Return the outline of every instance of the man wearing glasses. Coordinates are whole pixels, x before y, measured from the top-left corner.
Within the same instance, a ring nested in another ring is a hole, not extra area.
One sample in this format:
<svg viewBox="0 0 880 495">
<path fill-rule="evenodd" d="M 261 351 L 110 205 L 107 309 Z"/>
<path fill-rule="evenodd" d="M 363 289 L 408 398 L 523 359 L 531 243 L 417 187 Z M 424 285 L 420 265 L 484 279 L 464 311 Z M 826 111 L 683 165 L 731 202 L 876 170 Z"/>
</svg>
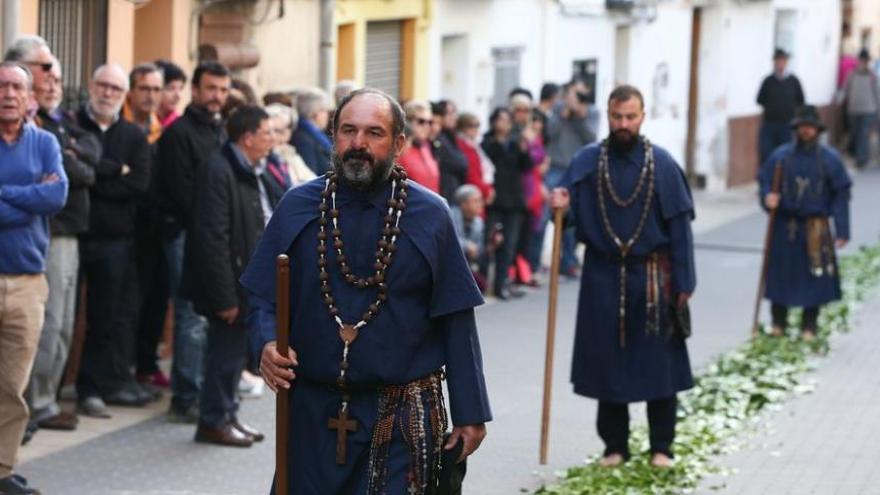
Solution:
<svg viewBox="0 0 880 495">
<path fill-rule="evenodd" d="M 129 90 L 122 111 L 123 119 L 138 126 L 146 137 L 151 149 L 150 169 L 151 186 L 147 194 L 143 195 L 137 205 L 135 232 L 135 245 L 138 280 L 138 304 L 131 308 L 137 334 L 136 353 L 136 377 L 142 385 L 155 389 L 161 389 L 170 387 L 170 380 L 158 367 L 157 348 L 164 324 L 170 290 L 163 247 L 165 239 L 158 202 L 158 177 L 155 158 L 156 143 L 162 134 L 163 128 L 157 113 L 162 102 L 164 79 L 163 70 L 153 63 L 140 63 L 129 72 Z"/>
<path fill-rule="evenodd" d="M 4 55 L 4 60 L 18 62 L 26 66 L 31 71 L 32 85 L 35 91 L 45 86 L 47 78 L 52 70 L 54 58 L 50 48 L 42 37 L 34 35 L 26 35 L 18 38 L 13 42 Z M 32 92 L 28 107 L 28 116 L 32 116 L 38 107 Z"/>
<path fill-rule="evenodd" d="M 107 417 L 106 404 L 140 407 L 144 405 L 154 397 L 136 382 L 131 372 L 134 331 L 131 308 L 135 305 L 136 281 L 134 257 L 134 230 L 136 201 L 149 188 L 149 147 L 141 129 L 119 117 L 128 86 L 127 74 L 118 65 L 101 65 L 94 73 L 89 85 L 89 100 L 78 112 L 77 119 L 80 126 L 98 138 L 102 146 L 102 154 L 96 168 L 96 181 L 90 192 L 91 206 L 89 232 L 82 237 L 81 248 L 82 264 L 88 285 L 87 310 L 87 329 L 77 386 L 80 413 L 96 417 Z"/>
<path fill-rule="evenodd" d="M 134 67 L 129 74 L 129 82 L 130 90 L 127 95 L 122 114 L 124 119 L 141 127 L 145 133 L 149 144 L 153 144 L 161 137 L 162 127 L 156 113 L 162 100 L 163 82 L 162 70 L 152 63 L 142 63 Z"/>
</svg>

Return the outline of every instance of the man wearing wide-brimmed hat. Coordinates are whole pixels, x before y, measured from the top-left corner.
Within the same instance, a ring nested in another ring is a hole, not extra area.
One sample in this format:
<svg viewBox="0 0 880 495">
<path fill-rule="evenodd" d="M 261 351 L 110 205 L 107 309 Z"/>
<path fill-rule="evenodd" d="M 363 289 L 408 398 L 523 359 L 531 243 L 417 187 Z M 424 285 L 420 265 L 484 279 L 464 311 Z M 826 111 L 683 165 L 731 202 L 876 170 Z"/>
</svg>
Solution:
<svg viewBox="0 0 880 495">
<path fill-rule="evenodd" d="M 816 337 L 818 313 L 822 305 L 841 298 L 839 274 L 835 250 L 845 246 L 849 238 L 849 206 L 851 181 L 836 150 L 819 143 L 819 135 L 826 129 L 813 105 L 798 107 L 791 125 L 797 139 L 776 149 L 763 164 L 759 172 L 760 196 L 765 210 L 777 210 L 770 249 L 765 297 L 772 302 L 772 334 L 779 336 L 785 333 L 788 309 L 792 307 L 802 307 L 801 336 L 808 340 Z M 772 184 L 777 166 L 781 168 L 780 188 L 774 192 Z"/>
</svg>

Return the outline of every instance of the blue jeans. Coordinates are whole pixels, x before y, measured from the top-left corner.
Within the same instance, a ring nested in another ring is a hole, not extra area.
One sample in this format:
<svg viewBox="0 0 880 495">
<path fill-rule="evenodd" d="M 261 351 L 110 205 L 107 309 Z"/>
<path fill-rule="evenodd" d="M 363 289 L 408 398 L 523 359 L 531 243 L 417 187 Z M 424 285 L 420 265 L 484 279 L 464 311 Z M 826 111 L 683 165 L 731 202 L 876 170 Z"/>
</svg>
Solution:
<svg viewBox="0 0 880 495">
<path fill-rule="evenodd" d="M 239 404 L 237 389 L 240 377 L 246 361 L 247 337 L 247 329 L 244 323 L 237 321 L 231 325 L 217 318 L 211 318 L 208 333 L 205 358 L 205 376 L 200 405 L 200 424 L 212 427 L 220 427 L 231 421 L 236 420 Z"/>
<path fill-rule="evenodd" d="M 560 269 L 561 273 L 566 273 L 578 267 L 578 261 L 575 253 L 576 243 L 574 228 L 568 228 L 563 232 L 562 245 L 562 249 Z M 560 187 L 567 172 L 567 168 L 556 166 L 551 166 L 547 171 L 544 177 L 545 184 L 550 191 L 556 187 Z M 546 229 L 546 222 L 544 222 L 544 228 L 540 235 L 542 244 Z M 548 222 L 552 220 L 548 209 L 545 214 Z"/>
<path fill-rule="evenodd" d="M 865 114 L 853 114 L 849 115 L 852 150 L 856 159 L 857 165 L 861 167 L 866 165 L 870 158 L 870 136 L 875 120 L 875 116 L 871 113 Z"/>
<path fill-rule="evenodd" d="M 170 293 L 174 303 L 174 333 L 173 358 L 171 371 L 172 407 L 181 413 L 195 405 L 199 399 L 203 381 L 203 366 L 207 327 L 207 320 L 195 312 L 192 302 L 179 296 L 183 267 L 185 239 L 185 233 L 181 232 L 165 242 L 164 249 L 165 258 L 167 263 L 170 286 Z"/>
<path fill-rule="evenodd" d="M 759 131 L 759 145 L 760 161 L 759 166 L 763 164 L 776 148 L 792 140 L 792 131 L 788 123 L 763 122 Z"/>
</svg>

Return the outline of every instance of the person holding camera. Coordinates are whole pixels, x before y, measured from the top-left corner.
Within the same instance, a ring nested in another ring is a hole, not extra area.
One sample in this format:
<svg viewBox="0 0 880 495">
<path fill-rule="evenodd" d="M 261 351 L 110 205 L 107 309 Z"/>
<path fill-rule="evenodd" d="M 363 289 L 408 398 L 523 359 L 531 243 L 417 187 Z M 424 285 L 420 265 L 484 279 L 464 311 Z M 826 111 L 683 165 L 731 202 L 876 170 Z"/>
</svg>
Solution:
<svg viewBox="0 0 880 495">
<path fill-rule="evenodd" d="M 550 168 L 543 177 L 548 190 L 559 187 L 573 157 L 577 151 L 596 140 L 596 121 L 599 113 L 590 111 L 590 90 L 582 80 L 575 79 L 563 86 L 561 101 L 554 109 L 546 124 L 547 149 L 550 159 Z M 577 277 L 578 263 L 575 254 L 575 241 L 574 232 L 570 229 L 564 234 L 562 252 L 561 273 L 570 277 Z"/>
</svg>

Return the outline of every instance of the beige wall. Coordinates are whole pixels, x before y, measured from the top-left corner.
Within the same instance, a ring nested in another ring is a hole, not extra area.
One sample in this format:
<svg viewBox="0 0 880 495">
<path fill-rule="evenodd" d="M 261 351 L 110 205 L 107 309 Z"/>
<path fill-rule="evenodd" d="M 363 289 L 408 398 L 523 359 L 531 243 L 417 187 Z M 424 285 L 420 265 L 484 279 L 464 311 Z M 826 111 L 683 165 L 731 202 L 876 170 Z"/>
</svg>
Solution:
<svg viewBox="0 0 880 495">
<path fill-rule="evenodd" d="M 849 55 L 856 55 L 862 47 L 862 31 L 869 28 L 871 34 L 869 38 L 868 47 L 873 58 L 880 56 L 880 1 L 874 0 L 853 0 L 852 3 L 853 12 L 851 26 L 851 35 L 843 40 L 842 47 L 843 53 Z"/>
<path fill-rule="evenodd" d="M 39 25 L 39 0 L 22 0 L 20 3 L 20 34 L 37 34 Z"/>
<path fill-rule="evenodd" d="M 133 59 L 135 63 L 155 60 L 160 58 L 170 60 L 179 65 L 189 75 L 194 67 L 194 61 L 190 59 L 190 51 L 191 13 L 193 6 L 193 0 L 152 0 L 148 5 L 136 10 L 134 25 L 134 48 Z"/>
<path fill-rule="evenodd" d="M 107 61 L 107 62 L 119 64 L 127 70 L 133 66 L 135 14 L 134 4 L 124 0 L 109 0 L 108 5 Z"/>
<path fill-rule="evenodd" d="M 283 18 L 253 27 L 251 41 L 260 51 L 260 62 L 257 67 L 243 72 L 242 77 L 251 84 L 259 97 L 269 91 L 285 91 L 302 87 L 317 86 L 319 82 L 320 2 L 316 0 L 285 0 L 285 14 Z M 277 0 L 271 0 L 270 18 L 274 20 L 277 16 Z M 256 12 L 265 12 L 267 0 L 260 0 L 253 10 Z"/>
</svg>

